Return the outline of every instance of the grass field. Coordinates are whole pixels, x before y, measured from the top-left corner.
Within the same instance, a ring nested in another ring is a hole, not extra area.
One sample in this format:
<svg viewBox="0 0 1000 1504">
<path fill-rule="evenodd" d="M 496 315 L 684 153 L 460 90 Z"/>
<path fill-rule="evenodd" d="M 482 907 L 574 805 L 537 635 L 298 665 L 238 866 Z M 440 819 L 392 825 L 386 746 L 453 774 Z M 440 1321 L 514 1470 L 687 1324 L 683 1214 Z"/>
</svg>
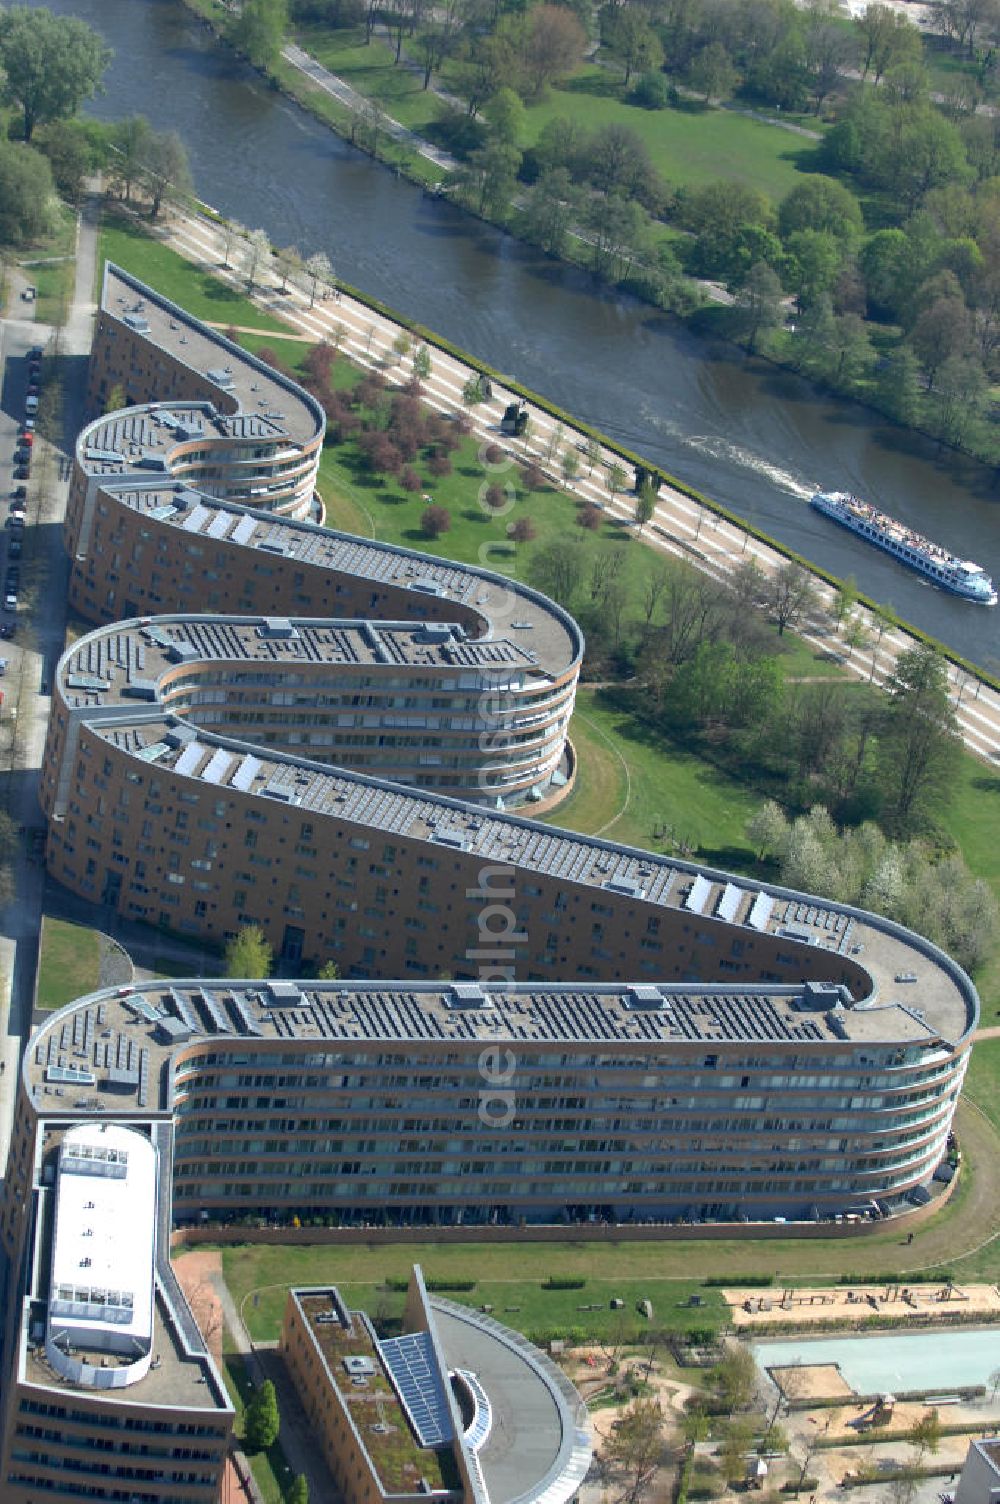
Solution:
<svg viewBox="0 0 1000 1504">
<path fill-rule="evenodd" d="M 287 325 L 257 307 L 227 283 L 187 261 L 130 221 L 120 218 L 105 219 L 101 227 L 97 265 L 97 278 L 102 276 L 104 260 L 110 260 L 152 285 L 163 295 L 176 302 L 197 318 L 208 322 L 246 326 L 278 333 L 287 332 Z"/>
<path fill-rule="evenodd" d="M 745 835 L 745 824 L 759 806 L 762 799 L 700 759 L 653 738 L 640 723 L 604 702 L 598 692 L 580 690 L 570 733 L 582 768 L 576 788 L 549 818 L 549 823 L 666 853 L 677 850 L 673 843 L 678 841 L 704 862 L 745 869 L 754 864 L 754 853 Z"/>
<path fill-rule="evenodd" d="M 37 1007 L 48 1010 L 56 1009 L 93 990 L 99 985 L 100 937 L 97 931 L 67 921 L 45 917 L 42 922 L 37 985 Z"/>
<path fill-rule="evenodd" d="M 5 252 L 18 266 L 27 282 L 38 289 L 33 311 L 37 322 L 59 325 L 63 322 L 72 292 L 75 272 L 76 211 L 61 202 L 58 207 L 58 221 L 51 234 L 42 242 L 29 248 L 20 247 L 16 253 L 6 247 Z M 26 305 L 21 305 L 12 315 L 20 318 Z"/>
<path fill-rule="evenodd" d="M 981 1040 L 975 1045 L 966 1078 L 964 1093 L 989 1119 L 1000 1133 L 1000 1038 Z"/>
<path fill-rule="evenodd" d="M 635 1341 L 650 1330 L 650 1322 L 637 1311 L 637 1302 L 649 1298 L 654 1308 L 653 1327 L 679 1331 L 720 1327 L 725 1316 L 725 1305 L 717 1291 L 703 1288 L 698 1279 L 659 1279 L 652 1270 L 635 1275 L 592 1272 L 588 1262 L 583 1288 L 553 1291 L 542 1287 L 549 1271 L 544 1261 L 528 1258 L 534 1277 L 511 1278 L 514 1250 L 467 1244 L 461 1251 L 460 1275 L 454 1264 L 447 1275 L 477 1279 L 472 1292 L 440 1291 L 447 1298 L 477 1308 L 491 1304 L 495 1317 L 539 1342 L 566 1332 L 585 1339 Z M 225 1278 L 255 1342 L 275 1340 L 279 1334 L 289 1285 L 335 1283 L 351 1306 L 390 1322 L 402 1316 L 404 1294 L 381 1286 L 387 1277 L 405 1278 L 413 1261 L 421 1262 L 426 1277 L 438 1277 L 438 1251 L 415 1249 L 380 1248 L 367 1250 L 304 1247 L 287 1249 L 226 1249 L 223 1259 Z M 611 1310 L 612 1297 L 624 1300 L 624 1310 Z M 520 1268 L 524 1251 L 532 1252 L 531 1245 L 515 1250 Z M 364 1279 L 358 1279 L 360 1252 L 364 1252 Z M 281 1253 L 278 1269 L 271 1258 L 257 1255 Z M 701 1303 L 693 1307 L 688 1300 L 697 1293 Z"/>
</svg>

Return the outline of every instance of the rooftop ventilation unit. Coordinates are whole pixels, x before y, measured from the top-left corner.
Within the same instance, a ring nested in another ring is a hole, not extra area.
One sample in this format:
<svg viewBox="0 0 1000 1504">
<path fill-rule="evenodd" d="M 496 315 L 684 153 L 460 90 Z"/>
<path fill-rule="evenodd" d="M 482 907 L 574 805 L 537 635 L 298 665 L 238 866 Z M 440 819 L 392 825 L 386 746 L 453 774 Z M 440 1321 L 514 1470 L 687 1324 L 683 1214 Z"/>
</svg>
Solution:
<svg viewBox="0 0 1000 1504">
<path fill-rule="evenodd" d="M 269 981 L 266 988 L 268 1001 L 271 1007 L 287 1008 L 291 1007 L 295 1008 L 307 1006 L 307 1001 L 300 988 L 291 982 Z"/>
<path fill-rule="evenodd" d="M 136 332 L 145 334 L 150 332 L 150 326 L 148 320 L 144 317 L 135 313 L 126 313 L 122 315 L 122 322 Z"/>
<path fill-rule="evenodd" d="M 264 619 L 256 629 L 256 635 L 260 638 L 269 640 L 292 639 L 297 638 L 299 634 L 289 618 L 277 617 L 273 617 Z"/>
<path fill-rule="evenodd" d="M 641 1011 L 662 1010 L 665 1006 L 665 999 L 657 986 L 650 984 L 636 984 L 626 988 L 623 999 L 624 1006 L 631 1011 Z"/>
<path fill-rule="evenodd" d="M 215 385 L 224 390 L 228 390 L 232 388 L 234 384 L 232 374 L 228 370 L 221 368 L 210 368 L 205 373 L 208 379 Z"/>
<path fill-rule="evenodd" d="M 451 985 L 450 990 L 445 1000 L 449 1008 L 464 1011 L 488 1008 L 492 1005 L 478 982 L 456 982 Z"/>
</svg>

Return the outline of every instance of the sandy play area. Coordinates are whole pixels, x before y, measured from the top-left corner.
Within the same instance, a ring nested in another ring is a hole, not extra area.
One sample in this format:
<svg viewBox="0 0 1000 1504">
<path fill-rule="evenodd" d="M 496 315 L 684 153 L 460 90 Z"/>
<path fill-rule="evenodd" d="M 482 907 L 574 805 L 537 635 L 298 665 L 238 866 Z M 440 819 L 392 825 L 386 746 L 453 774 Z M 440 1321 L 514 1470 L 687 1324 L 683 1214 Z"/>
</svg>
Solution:
<svg viewBox="0 0 1000 1504">
<path fill-rule="evenodd" d="M 737 1328 L 783 1326 L 802 1328 L 814 1323 L 837 1321 L 845 1325 L 862 1327 L 876 1317 L 909 1316 L 924 1322 L 951 1316 L 959 1310 L 965 1315 L 981 1316 L 984 1322 L 1000 1318 L 1000 1290 L 994 1285 L 941 1286 L 934 1284 L 908 1286 L 902 1282 L 898 1285 L 837 1286 L 823 1289 L 750 1289 L 728 1288 L 721 1292 L 729 1307 L 733 1325 Z"/>
</svg>

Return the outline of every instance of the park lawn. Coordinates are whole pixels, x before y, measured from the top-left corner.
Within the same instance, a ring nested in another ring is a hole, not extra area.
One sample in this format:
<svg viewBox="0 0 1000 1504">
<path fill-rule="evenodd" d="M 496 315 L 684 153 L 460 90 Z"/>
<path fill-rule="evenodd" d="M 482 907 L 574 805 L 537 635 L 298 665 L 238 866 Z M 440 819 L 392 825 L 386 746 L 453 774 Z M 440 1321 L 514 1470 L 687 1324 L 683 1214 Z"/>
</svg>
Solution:
<svg viewBox="0 0 1000 1504">
<path fill-rule="evenodd" d="M 980 1040 L 974 1047 L 964 1086 L 964 1096 L 968 1098 L 986 1115 L 1000 1132 L 1000 1038 Z"/>
<path fill-rule="evenodd" d="M 98 289 L 105 260 L 110 260 L 156 289 L 198 319 L 215 324 L 244 326 L 287 334 L 288 326 L 251 302 L 227 282 L 187 260 L 148 234 L 145 229 L 124 218 L 106 216 L 101 226 L 97 264 Z"/>
<path fill-rule="evenodd" d="M 743 870 L 755 866 L 755 854 L 745 835 L 745 826 L 763 799 L 701 759 L 668 743 L 623 711 L 614 708 L 598 691 L 580 690 L 569 734 L 586 768 L 582 782 L 548 818 L 549 823 L 591 834 L 601 833 L 611 839 L 669 855 L 683 848 L 692 858 Z"/>
<path fill-rule="evenodd" d="M 60 325 L 64 322 L 75 279 L 76 210 L 59 201 L 57 221 L 51 233 L 42 240 L 27 247 L 19 247 L 15 254 L 8 246 L 5 253 L 17 263 L 27 282 L 37 288 L 37 296 L 33 306 L 34 318 L 40 323 Z M 17 318 L 27 306 L 22 304 L 12 315 Z"/>
<path fill-rule="evenodd" d="M 478 1309 L 488 1304 L 497 1319 L 541 1344 L 564 1333 L 575 1341 L 594 1340 L 637 1342 L 651 1329 L 649 1320 L 637 1311 L 638 1302 L 648 1298 L 654 1309 L 652 1329 L 678 1331 L 717 1329 L 723 1324 L 727 1309 L 718 1290 L 704 1288 L 698 1278 L 662 1280 L 652 1272 L 633 1277 L 608 1274 L 600 1279 L 587 1274 L 582 1288 L 552 1291 L 542 1286 L 548 1274 L 540 1264 L 533 1278 L 481 1278 L 486 1261 L 480 1257 L 484 1245 L 466 1245 L 471 1256 L 465 1267 L 465 1277 L 477 1279 L 473 1291 L 439 1290 L 441 1297 Z M 229 1249 L 224 1255 L 224 1273 L 235 1300 L 245 1302 L 242 1315 L 254 1342 L 274 1341 L 280 1334 L 288 1287 L 293 1284 L 335 1284 L 351 1309 L 363 1310 L 378 1322 L 397 1323 L 403 1314 L 404 1292 L 384 1289 L 382 1280 L 396 1272 L 395 1260 L 383 1268 L 380 1254 L 395 1252 L 387 1248 L 368 1255 L 369 1278 L 363 1281 L 344 1276 L 342 1255 L 356 1250 L 299 1247 L 283 1250 L 289 1257 L 288 1280 L 261 1290 L 257 1297 L 242 1282 L 242 1256 L 248 1249 Z M 420 1262 L 426 1278 L 435 1275 L 419 1251 L 410 1250 L 396 1277 L 406 1278 L 411 1262 Z M 624 1309 L 612 1310 L 612 1298 L 624 1300 Z M 698 1305 L 689 1304 L 693 1294 L 701 1298 Z"/>
<path fill-rule="evenodd" d="M 376 101 L 387 114 L 418 134 L 426 135 L 439 118 L 440 107 L 434 90 L 422 88 L 422 75 L 403 65 L 394 63 L 395 47 L 389 45 L 383 36 L 373 35 L 371 43 L 365 44 L 365 26 L 332 29 L 319 25 L 302 25 L 297 28 L 296 41 L 326 67 L 360 93 Z"/>
<path fill-rule="evenodd" d="M 956 842 L 970 870 L 989 884 L 994 894 L 1000 899 L 1000 775 L 980 760 L 967 753 L 961 758 L 953 787 L 953 797 L 943 823 Z M 991 958 L 975 978 L 982 1004 L 984 1026 L 1000 1024 L 1000 945 L 995 945 Z"/>
<path fill-rule="evenodd" d="M 97 989 L 100 983 L 100 933 L 83 925 L 43 916 L 41 932 L 37 983 L 36 1006 L 41 1009 L 53 1010 Z"/>
<path fill-rule="evenodd" d="M 814 170 L 817 143 L 729 110 L 706 108 L 692 102 L 652 112 L 621 100 L 620 80 L 603 68 L 591 64 L 562 87 L 549 90 L 545 98 L 527 109 L 527 133 L 522 145 L 533 145 L 547 122 L 561 116 L 572 120 L 591 131 L 610 124 L 627 125 L 642 138 L 656 167 L 670 186 L 698 186 L 721 179 L 737 180 L 779 202 L 801 179 L 801 172 Z"/>
</svg>

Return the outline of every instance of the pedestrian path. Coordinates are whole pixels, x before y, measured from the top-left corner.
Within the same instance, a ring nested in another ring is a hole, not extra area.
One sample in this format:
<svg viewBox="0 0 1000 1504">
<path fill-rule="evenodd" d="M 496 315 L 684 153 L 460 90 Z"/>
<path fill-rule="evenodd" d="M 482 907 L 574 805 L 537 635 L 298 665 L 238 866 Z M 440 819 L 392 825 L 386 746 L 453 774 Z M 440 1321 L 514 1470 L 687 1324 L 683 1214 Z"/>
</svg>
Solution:
<svg viewBox="0 0 1000 1504">
<path fill-rule="evenodd" d="M 320 88 L 351 110 L 361 115 L 377 109 L 380 128 L 384 129 L 393 139 L 409 147 L 441 169 L 445 173 L 455 171 L 460 165 L 452 155 L 436 147 L 385 113 L 375 101 L 357 91 L 343 79 L 331 73 L 317 60 L 294 43 L 289 43 L 282 49 L 283 58 Z"/>
</svg>

